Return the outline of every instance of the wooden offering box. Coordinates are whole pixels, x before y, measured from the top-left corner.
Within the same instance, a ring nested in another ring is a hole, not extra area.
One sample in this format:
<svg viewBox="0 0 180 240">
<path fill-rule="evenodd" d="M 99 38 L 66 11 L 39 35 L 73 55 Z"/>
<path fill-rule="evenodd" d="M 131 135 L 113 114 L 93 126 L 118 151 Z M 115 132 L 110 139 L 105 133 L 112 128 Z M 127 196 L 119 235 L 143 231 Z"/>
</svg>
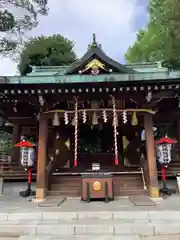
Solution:
<svg viewBox="0 0 180 240">
<path fill-rule="evenodd" d="M 84 173 L 81 175 L 82 179 L 82 200 L 90 202 L 91 199 L 103 199 L 106 201 L 113 200 L 114 196 L 113 189 L 113 185 L 112 176 L 110 173 L 96 172 L 86 172 L 88 173 Z"/>
</svg>

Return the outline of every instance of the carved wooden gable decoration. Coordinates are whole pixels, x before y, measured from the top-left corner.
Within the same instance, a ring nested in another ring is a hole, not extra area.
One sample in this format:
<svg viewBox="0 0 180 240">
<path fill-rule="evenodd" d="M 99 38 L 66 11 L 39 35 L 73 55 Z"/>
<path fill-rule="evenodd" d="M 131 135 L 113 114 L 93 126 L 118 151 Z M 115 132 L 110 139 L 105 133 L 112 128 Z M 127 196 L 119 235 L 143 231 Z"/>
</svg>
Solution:
<svg viewBox="0 0 180 240">
<path fill-rule="evenodd" d="M 103 51 L 100 44 L 97 43 L 96 40 L 95 34 L 93 34 L 93 41 L 91 45 L 89 45 L 88 50 L 83 57 L 72 64 L 67 71 L 67 74 L 90 74 L 94 75 L 112 73 L 120 73 L 131 74 L 136 72 L 132 69 L 127 67 L 115 61 L 107 56 Z"/>
</svg>

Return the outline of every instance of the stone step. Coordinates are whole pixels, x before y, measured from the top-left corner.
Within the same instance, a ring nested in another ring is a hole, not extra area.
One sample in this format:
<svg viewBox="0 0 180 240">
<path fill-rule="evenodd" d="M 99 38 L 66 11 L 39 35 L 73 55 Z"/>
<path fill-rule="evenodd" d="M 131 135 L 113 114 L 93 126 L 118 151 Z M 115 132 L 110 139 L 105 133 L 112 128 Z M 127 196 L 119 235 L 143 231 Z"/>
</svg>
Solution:
<svg viewBox="0 0 180 240">
<path fill-rule="evenodd" d="M 82 221 L 76 220 L 72 221 L 41 221 L 37 222 L 30 221 L 26 223 L 22 221 L 23 222 L 15 222 L 7 221 L 3 223 L 1 221 L 0 228 L 0 236 L 5 236 L 10 233 L 12 236 L 31 235 L 75 235 L 94 235 L 98 234 L 105 235 L 129 235 L 150 236 L 166 234 L 176 234 L 176 235 L 180 234 L 180 221 L 178 222 L 174 221 L 169 223 L 169 221 L 160 221 L 148 222 L 147 220 L 139 221 L 133 223 L 124 221 L 101 221 L 93 220 L 89 221 L 81 220 Z"/>
<path fill-rule="evenodd" d="M 97 234 L 99 235 L 85 235 L 87 236 L 81 235 L 66 236 L 58 235 L 54 235 L 52 238 L 52 235 L 42 235 L 26 236 L 22 236 L 17 240 L 142 240 L 142 238 L 140 236 L 136 235 L 121 235 L 117 236 L 101 235 Z M 9 240 L 11 240 L 10 238 Z M 0 239 L 1 240 L 1 237 Z"/>
<path fill-rule="evenodd" d="M 129 221 L 136 220 L 149 220 L 150 222 L 155 221 L 169 221 L 170 223 L 176 221 L 180 222 L 180 211 L 176 210 L 176 211 L 141 211 L 107 211 L 90 211 L 92 212 L 85 211 L 77 212 L 65 211 L 61 212 L 60 210 L 56 209 L 56 211 L 46 211 L 45 208 L 38 208 L 40 209 L 35 212 L 24 212 L 0 213 L 0 223 L 6 221 L 29 221 L 52 220 L 61 220 L 65 221 L 74 220 L 86 220 L 90 219 L 97 220 L 131 220 Z"/>
</svg>

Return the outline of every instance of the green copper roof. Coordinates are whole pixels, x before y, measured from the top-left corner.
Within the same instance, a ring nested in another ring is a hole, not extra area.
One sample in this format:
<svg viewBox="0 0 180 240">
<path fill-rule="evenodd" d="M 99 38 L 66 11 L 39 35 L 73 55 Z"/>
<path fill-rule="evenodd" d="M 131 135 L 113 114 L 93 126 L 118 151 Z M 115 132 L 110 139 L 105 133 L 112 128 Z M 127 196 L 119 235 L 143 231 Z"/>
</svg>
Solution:
<svg viewBox="0 0 180 240">
<path fill-rule="evenodd" d="M 145 73 L 125 74 L 107 74 L 94 76 L 92 75 L 63 75 L 65 76 L 60 75 L 56 75 L 50 76 L 46 75 L 42 76 L 26 76 L 20 77 L 16 76 L 12 77 L 6 77 L 9 81 L 9 83 L 31 83 L 35 84 L 44 83 L 87 83 L 108 82 L 122 82 L 143 81 L 155 81 L 162 80 L 166 81 L 174 79 L 175 80 L 179 80 L 180 78 L 180 71 L 178 72 L 171 72 L 165 73 L 161 72 L 157 73 Z"/>
<path fill-rule="evenodd" d="M 167 72 L 169 71 L 168 68 L 166 68 L 162 67 L 161 62 L 143 62 L 145 63 L 140 63 L 126 64 L 126 66 L 131 68 L 135 70 L 137 72 L 150 73 L 155 72 L 153 73 L 158 72 Z"/>
<path fill-rule="evenodd" d="M 66 75 L 66 73 L 69 68 L 69 66 L 32 66 L 32 72 L 26 75 L 29 76 L 38 76 L 36 77 L 49 76 L 59 75 L 61 76 Z M 133 69 L 137 72 L 136 73 L 140 72 L 138 73 L 168 73 L 168 69 L 166 68 L 161 67 L 160 63 L 156 62 L 152 63 L 146 63 L 126 64 L 125 66 L 129 68 Z M 109 74 L 108 72 L 107 77 Z M 74 78 L 73 76 L 72 78 Z M 78 75 L 79 77 L 79 74 Z"/>
<path fill-rule="evenodd" d="M 64 75 L 66 72 L 69 66 L 41 66 L 43 67 L 39 66 L 32 66 L 32 72 L 27 74 L 27 76 L 45 76 L 60 75 Z"/>
</svg>

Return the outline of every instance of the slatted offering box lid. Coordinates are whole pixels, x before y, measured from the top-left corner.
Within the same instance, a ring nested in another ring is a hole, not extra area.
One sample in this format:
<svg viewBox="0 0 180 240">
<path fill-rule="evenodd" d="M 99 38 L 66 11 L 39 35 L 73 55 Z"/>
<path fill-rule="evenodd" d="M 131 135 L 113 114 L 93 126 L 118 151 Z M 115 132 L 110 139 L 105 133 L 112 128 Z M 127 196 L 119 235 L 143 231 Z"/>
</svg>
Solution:
<svg viewBox="0 0 180 240">
<path fill-rule="evenodd" d="M 95 171 L 99 171 L 100 169 L 100 163 L 92 163 L 92 170 Z"/>
</svg>

